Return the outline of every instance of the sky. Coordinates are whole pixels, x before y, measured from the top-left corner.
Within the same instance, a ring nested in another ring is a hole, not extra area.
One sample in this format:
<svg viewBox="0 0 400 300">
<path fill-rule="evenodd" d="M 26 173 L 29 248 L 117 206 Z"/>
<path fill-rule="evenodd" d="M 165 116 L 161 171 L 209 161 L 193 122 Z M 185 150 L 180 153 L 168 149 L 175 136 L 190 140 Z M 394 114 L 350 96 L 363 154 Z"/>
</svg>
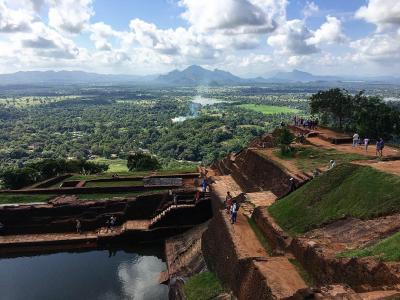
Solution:
<svg viewBox="0 0 400 300">
<path fill-rule="evenodd" d="M 243 77 L 266 76 L 275 72 L 297 69 L 320 75 L 380 76 L 385 75 L 400 76 L 400 0 L 167 0 L 0 0 L 0 73 L 34 70 L 80 70 L 99 73 L 144 75 L 164 73 L 196 64 L 209 69 L 223 69 Z"/>
</svg>

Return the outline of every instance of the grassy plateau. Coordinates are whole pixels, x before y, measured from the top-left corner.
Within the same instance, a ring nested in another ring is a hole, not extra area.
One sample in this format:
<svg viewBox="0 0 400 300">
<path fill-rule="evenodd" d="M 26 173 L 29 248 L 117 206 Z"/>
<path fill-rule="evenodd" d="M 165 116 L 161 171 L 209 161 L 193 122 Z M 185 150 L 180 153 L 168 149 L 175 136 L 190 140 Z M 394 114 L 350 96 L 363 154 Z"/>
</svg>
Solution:
<svg viewBox="0 0 400 300">
<path fill-rule="evenodd" d="M 381 241 L 374 245 L 361 249 L 352 250 L 344 252 L 338 255 L 340 257 L 374 257 L 380 259 L 384 261 L 400 261 L 400 232 L 398 232 L 393 235 Z"/>
<path fill-rule="evenodd" d="M 284 198 L 278 201 L 269 208 L 269 212 L 282 227 L 290 233 L 294 235 L 304 233 L 325 223 L 333 221 L 343 217 L 354 217 L 364 219 L 400 212 L 400 177 L 379 171 L 367 166 L 363 166 L 351 164 L 337 165 L 334 169 L 326 172 Z"/>
</svg>

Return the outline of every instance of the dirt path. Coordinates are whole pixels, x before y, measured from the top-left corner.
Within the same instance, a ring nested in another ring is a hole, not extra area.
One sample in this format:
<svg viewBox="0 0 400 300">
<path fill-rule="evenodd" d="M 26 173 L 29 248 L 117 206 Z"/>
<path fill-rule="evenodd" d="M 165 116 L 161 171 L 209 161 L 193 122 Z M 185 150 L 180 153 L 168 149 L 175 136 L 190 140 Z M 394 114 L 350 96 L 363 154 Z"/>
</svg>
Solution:
<svg viewBox="0 0 400 300">
<path fill-rule="evenodd" d="M 400 230 L 400 214 L 393 215 L 367 220 L 362 220 L 354 218 L 348 218 L 337 221 L 320 228 L 312 230 L 305 234 L 303 237 L 317 243 L 325 253 L 331 255 L 333 258 L 338 252 L 351 249 L 361 248 L 374 243 Z"/>
<path fill-rule="evenodd" d="M 279 165 L 283 167 L 292 177 L 298 177 L 295 175 L 301 173 L 301 172 L 295 163 L 295 160 L 291 160 L 287 159 L 285 160 L 278 157 L 274 152 L 277 148 L 267 148 L 265 149 L 258 149 L 254 150 L 262 156 L 268 157 L 269 158 L 274 161 Z"/>
<path fill-rule="evenodd" d="M 368 160 L 364 161 L 360 161 L 352 162 L 357 164 L 362 165 L 370 166 L 378 170 L 400 176 L 400 160 L 392 161 L 381 161 L 371 160 Z"/>
<path fill-rule="evenodd" d="M 222 215 L 230 236 L 232 240 L 239 259 L 251 259 L 266 280 L 262 281 L 267 285 L 272 295 L 278 299 L 290 297 L 295 294 L 298 290 L 308 287 L 297 271 L 294 265 L 289 262 L 288 258 L 284 256 L 278 257 L 270 257 L 266 250 L 261 244 L 250 225 L 243 209 L 240 209 L 237 217 L 237 223 L 232 225 L 228 214 L 223 211 Z M 238 195 L 242 192 L 240 188 L 229 174 L 228 176 L 214 176 L 213 192 L 222 203 L 228 190 L 234 195 Z M 276 197 L 273 193 L 267 191 L 265 192 L 249 193 L 248 197 L 252 205 L 267 204 L 269 205 L 275 201 Z"/>
<path fill-rule="evenodd" d="M 350 144 L 333 144 L 328 141 L 323 140 L 318 137 L 310 137 L 306 139 L 313 145 L 318 147 L 322 147 L 328 149 L 334 149 L 342 152 L 359 154 L 359 155 L 376 157 L 375 145 L 370 145 L 367 152 L 365 150 L 363 146 L 354 147 Z M 384 156 L 400 156 L 400 150 L 386 145 L 383 152 Z"/>
</svg>

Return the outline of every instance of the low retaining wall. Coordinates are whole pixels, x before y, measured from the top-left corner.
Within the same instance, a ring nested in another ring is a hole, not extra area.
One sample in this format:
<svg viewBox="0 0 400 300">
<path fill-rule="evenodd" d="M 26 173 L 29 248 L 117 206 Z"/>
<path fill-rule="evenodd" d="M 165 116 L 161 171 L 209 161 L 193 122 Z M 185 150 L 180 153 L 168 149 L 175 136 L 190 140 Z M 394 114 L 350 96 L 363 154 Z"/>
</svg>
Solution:
<svg viewBox="0 0 400 300">
<path fill-rule="evenodd" d="M 0 194 L 59 194 L 57 195 L 64 194 L 69 194 L 67 195 L 76 194 L 112 193 L 121 192 L 128 192 L 151 191 L 157 189 L 175 189 L 180 187 L 174 186 L 123 186 L 121 187 L 77 187 L 55 188 L 43 189 L 9 190 L 1 190 Z"/>
<path fill-rule="evenodd" d="M 202 240 L 202 251 L 208 267 L 217 274 L 218 278 L 232 290 L 239 299 L 271 299 L 271 293 L 264 281 L 265 279 L 257 267 L 255 262 L 257 258 L 240 258 L 229 233 L 228 224 L 222 214 L 224 211 L 218 211 L 214 216 L 210 223 L 208 228 L 203 235 Z"/>
<path fill-rule="evenodd" d="M 291 176 L 284 172 L 281 167 L 277 165 L 266 157 L 262 156 L 255 151 L 257 150 L 246 149 L 241 155 L 236 157 L 235 162 L 239 167 L 242 173 L 246 175 L 247 178 L 255 184 L 265 190 L 273 191 L 272 192 L 279 197 L 285 195 L 290 189 L 289 184 L 289 180 Z"/>
<path fill-rule="evenodd" d="M 268 243 L 273 249 L 275 251 L 285 251 L 291 243 L 292 238 L 277 225 L 273 219 L 269 214 L 266 207 L 258 207 L 253 211 L 252 218 L 257 225 L 260 230 L 263 234 L 263 236 L 267 239 Z"/>
<path fill-rule="evenodd" d="M 393 287 L 400 284 L 400 274 L 399 276 L 400 263 L 386 263 L 369 259 L 331 258 L 324 256 L 317 246 L 299 238 L 294 238 L 290 246 L 290 250 L 296 258 L 309 273 L 316 279 L 318 284 L 322 284 L 343 283 L 347 284 L 357 292 L 362 292 L 377 289 L 382 289 L 382 286 Z"/>
<path fill-rule="evenodd" d="M 65 174 L 55 177 L 49 179 L 35 184 L 27 188 L 30 189 L 43 188 L 47 188 L 57 183 L 61 182 L 66 179 L 72 176 L 72 174 Z"/>
</svg>

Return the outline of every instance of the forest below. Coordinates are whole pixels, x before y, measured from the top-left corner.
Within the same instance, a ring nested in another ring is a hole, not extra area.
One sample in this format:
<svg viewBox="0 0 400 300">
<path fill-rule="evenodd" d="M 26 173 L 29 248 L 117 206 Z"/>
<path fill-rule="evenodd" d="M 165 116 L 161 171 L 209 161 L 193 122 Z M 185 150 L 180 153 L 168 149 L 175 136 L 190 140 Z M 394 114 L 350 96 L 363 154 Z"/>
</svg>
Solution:
<svg viewBox="0 0 400 300">
<path fill-rule="evenodd" d="M 152 153 L 165 165 L 178 161 L 200 162 L 204 164 L 208 164 L 232 151 L 238 151 L 255 137 L 271 129 L 283 121 L 292 118 L 291 114 L 286 112 L 283 106 L 290 106 L 304 112 L 307 108 L 304 101 L 292 96 L 276 96 L 266 97 L 255 93 L 251 96 L 235 91 L 225 90 L 208 91 L 208 97 L 215 95 L 222 101 L 211 105 L 192 105 L 193 91 L 182 90 L 168 91 L 162 94 L 159 90 L 133 94 L 128 92 L 124 93 L 119 90 L 98 89 L 89 95 L 87 91 L 63 96 L 52 95 L 40 96 L 16 96 L 0 99 L 0 141 L 2 145 L 0 152 L 1 168 L 21 167 L 41 159 L 92 159 L 96 157 L 109 158 L 126 158 L 128 154 L 139 150 Z M 264 104 L 282 107 L 282 113 L 278 110 L 271 114 L 267 114 L 254 110 L 250 110 L 240 106 L 245 103 Z M 179 116 L 184 116 L 185 121 L 177 122 L 172 120 Z"/>
</svg>

